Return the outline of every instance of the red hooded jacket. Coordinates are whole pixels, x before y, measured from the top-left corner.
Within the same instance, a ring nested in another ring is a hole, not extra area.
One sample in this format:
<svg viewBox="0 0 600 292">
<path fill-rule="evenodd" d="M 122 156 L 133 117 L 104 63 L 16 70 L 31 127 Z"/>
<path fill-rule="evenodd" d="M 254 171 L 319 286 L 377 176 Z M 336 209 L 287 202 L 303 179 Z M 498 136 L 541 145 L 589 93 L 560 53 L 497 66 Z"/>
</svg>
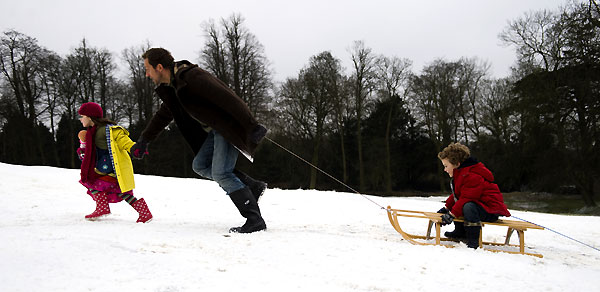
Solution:
<svg viewBox="0 0 600 292">
<path fill-rule="evenodd" d="M 498 187 L 494 182 L 494 177 L 490 170 L 485 167 L 483 163 L 478 162 L 474 164 L 454 169 L 453 174 L 453 192 L 446 201 L 446 207 L 457 217 L 463 216 L 463 206 L 468 202 L 474 202 L 482 206 L 488 213 L 498 215 L 509 217 L 510 214 L 503 200 L 503 196 Z M 472 162 L 477 162 L 473 158 Z"/>
</svg>

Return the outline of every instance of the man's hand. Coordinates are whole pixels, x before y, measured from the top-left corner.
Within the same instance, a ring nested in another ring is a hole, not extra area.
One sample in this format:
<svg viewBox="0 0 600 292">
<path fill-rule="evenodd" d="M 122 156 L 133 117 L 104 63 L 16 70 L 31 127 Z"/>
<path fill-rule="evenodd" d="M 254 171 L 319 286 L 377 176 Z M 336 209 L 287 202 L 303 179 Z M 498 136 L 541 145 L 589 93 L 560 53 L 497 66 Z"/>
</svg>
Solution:
<svg viewBox="0 0 600 292">
<path fill-rule="evenodd" d="M 441 209 L 436 212 L 438 213 L 445 214 L 449 213 L 449 210 L 447 208 L 443 207 Z"/>
<path fill-rule="evenodd" d="M 134 158 L 140 160 L 138 159 L 143 159 L 144 155 L 149 155 L 147 148 L 149 143 L 145 141 L 144 141 L 142 137 L 140 137 L 136 143 L 131 147 L 130 152 L 133 157 Z"/>
<path fill-rule="evenodd" d="M 446 213 L 441 216 L 442 221 L 442 225 L 447 225 L 452 223 L 455 217 L 450 213 Z"/>
</svg>

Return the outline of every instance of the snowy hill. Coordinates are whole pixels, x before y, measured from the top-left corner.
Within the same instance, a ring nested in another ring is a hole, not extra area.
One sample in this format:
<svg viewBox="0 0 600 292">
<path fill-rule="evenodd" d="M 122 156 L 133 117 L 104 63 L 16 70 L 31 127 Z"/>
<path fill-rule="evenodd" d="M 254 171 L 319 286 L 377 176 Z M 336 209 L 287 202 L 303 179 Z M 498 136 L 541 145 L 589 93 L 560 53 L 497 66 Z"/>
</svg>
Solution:
<svg viewBox="0 0 600 292">
<path fill-rule="evenodd" d="M 135 223 L 137 213 L 124 202 L 111 205 L 111 215 L 97 222 L 86 221 L 82 217 L 94 210 L 95 204 L 78 183 L 79 170 L 31 166 L 0 165 L 0 291 L 246 291 L 454 291 L 468 287 L 470 291 L 597 291 L 600 286 L 600 252 L 576 243 L 549 231 L 531 230 L 526 233 L 526 243 L 544 258 L 467 249 L 464 244 L 454 248 L 415 246 L 403 240 L 389 223 L 385 211 L 357 194 L 314 191 L 268 189 L 260 203 L 268 231 L 247 235 L 237 234 L 225 237 L 229 228 L 243 223 L 243 219 L 230 201 L 215 183 L 203 180 L 136 175 L 135 196 L 146 199 L 155 219 L 147 224 Z M 513 214 L 559 231 L 596 247 L 600 246 L 600 217 L 566 216 L 512 211 Z M 405 209 L 434 211 L 440 208 L 442 198 L 370 198 L 382 205 Z M 486 227 L 483 240 L 502 240 L 506 229 Z M 427 222 L 416 221 L 405 228 L 410 232 L 423 233 Z"/>
</svg>

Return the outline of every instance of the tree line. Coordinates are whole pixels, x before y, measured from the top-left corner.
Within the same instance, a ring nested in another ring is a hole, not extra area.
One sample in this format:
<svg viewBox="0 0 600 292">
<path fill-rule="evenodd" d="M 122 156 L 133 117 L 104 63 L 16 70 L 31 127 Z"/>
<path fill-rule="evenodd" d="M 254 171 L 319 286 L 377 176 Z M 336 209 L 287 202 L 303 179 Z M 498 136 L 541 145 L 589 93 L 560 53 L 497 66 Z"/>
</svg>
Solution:
<svg viewBox="0 0 600 292">
<path fill-rule="evenodd" d="M 445 191 L 450 187 L 435 154 L 449 143 L 459 141 L 469 146 L 475 156 L 492 170 L 502 191 L 578 192 L 587 206 L 596 206 L 594 198 L 600 187 L 600 97 L 600 10 L 595 0 L 580 3 L 572 2 L 554 11 L 543 10 L 529 13 L 510 21 L 498 37 L 505 45 L 514 47 L 518 57 L 509 77 L 495 79 L 489 72 L 490 64 L 475 57 L 455 60 L 435 59 L 416 74 L 409 59 L 378 54 L 360 40 L 349 45 L 350 68 L 342 68 L 340 59 L 328 51 L 315 54 L 297 74 L 279 83 L 274 83 L 268 59 L 260 42 L 244 25 L 244 18 L 239 14 L 203 23 L 205 42 L 196 61 L 230 86 L 248 105 L 258 119 L 270 129 L 269 137 L 325 171 L 365 193 L 391 195 L 403 191 Z M 125 49 L 118 55 L 90 45 L 86 39 L 64 57 L 43 47 L 37 40 L 18 31 L 8 30 L 0 38 L 0 162 L 78 168 L 76 134 L 81 128 L 76 110 L 83 102 L 98 102 L 105 110 L 105 115 L 127 126 L 134 141 L 160 104 L 150 80 L 146 78 L 141 54 L 152 45 L 148 43 Z M 345 190 L 338 184 L 268 141 L 264 141 L 258 148 L 254 165 L 241 158 L 237 166 L 275 187 Z M 173 123 L 150 146 L 148 159 L 133 162 L 137 173 L 187 177 L 195 177 L 190 166 L 193 155 Z M 118 63 L 126 68 L 127 78 L 116 78 Z"/>
</svg>

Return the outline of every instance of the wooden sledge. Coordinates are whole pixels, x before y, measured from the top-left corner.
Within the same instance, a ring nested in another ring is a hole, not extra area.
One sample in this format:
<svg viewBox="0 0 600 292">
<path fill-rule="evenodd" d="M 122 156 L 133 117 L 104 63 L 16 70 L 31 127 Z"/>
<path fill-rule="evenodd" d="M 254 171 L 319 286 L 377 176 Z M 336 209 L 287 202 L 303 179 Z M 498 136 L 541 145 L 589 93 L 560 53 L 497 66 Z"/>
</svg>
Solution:
<svg viewBox="0 0 600 292">
<path fill-rule="evenodd" d="M 387 210 L 390 222 L 397 232 L 401 234 L 404 239 L 413 244 L 420 245 L 441 245 L 447 247 L 455 247 L 452 245 L 442 244 L 442 241 L 457 241 L 449 238 L 441 238 L 441 228 L 442 222 L 440 213 L 393 209 L 388 205 Z M 496 252 L 503 252 L 515 254 L 523 254 L 543 258 L 541 254 L 525 252 L 525 245 L 524 232 L 528 229 L 545 229 L 542 227 L 528 222 L 500 219 L 495 222 L 482 222 L 482 228 L 479 239 L 479 247 L 485 250 Z M 409 234 L 402 230 L 398 220 L 398 216 L 405 217 L 429 219 L 427 231 L 425 236 Z M 506 226 L 508 229 L 504 243 L 496 242 L 482 242 L 483 227 L 486 225 Z M 518 247 L 518 251 L 514 250 L 507 250 L 484 248 L 484 245 L 499 246 L 504 246 L 513 248 Z M 516 231 L 519 237 L 519 244 L 510 244 L 511 235 Z M 435 224 L 435 237 L 431 237 L 431 230 Z M 464 222 L 462 217 L 453 220 L 459 222 Z M 436 242 L 425 242 L 433 240 Z"/>
</svg>

